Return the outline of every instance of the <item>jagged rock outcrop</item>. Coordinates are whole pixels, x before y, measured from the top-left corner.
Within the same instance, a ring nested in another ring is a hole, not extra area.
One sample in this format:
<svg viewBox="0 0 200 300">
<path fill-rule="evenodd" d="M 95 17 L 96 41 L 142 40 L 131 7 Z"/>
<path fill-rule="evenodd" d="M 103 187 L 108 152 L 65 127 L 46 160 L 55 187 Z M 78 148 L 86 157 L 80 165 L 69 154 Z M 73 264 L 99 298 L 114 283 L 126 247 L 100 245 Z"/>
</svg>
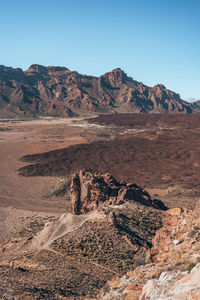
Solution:
<svg viewBox="0 0 200 300">
<path fill-rule="evenodd" d="M 4 66 L 0 66 L 0 112 L 31 116 L 38 115 L 65 116 L 75 116 L 78 114 L 87 114 L 91 112 L 134 112 L 138 113 L 159 112 L 183 112 L 188 113 L 200 111 L 199 105 L 192 105 L 180 99 L 180 96 L 174 92 L 167 89 L 164 85 L 160 84 L 153 87 L 149 87 L 140 82 L 138 82 L 129 77 L 119 68 L 98 77 L 82 75 L 76 72 L 63 67 L 31 65 L 29 69 L 25 71 Z"/>
<path fill-rule="evenodd" d="M 156 199 L 152 200 L 149 194 L 143 189 L 135 184 L 131 184 L 121 183 L 115 180 L 113 176 L 109 174 L 95 174 L 88 171 L 79 171 L 73 175 L 70 188 L 71 192 L 72 212 L 75 214 L 79 214 L 86 213 L 99 207 L 124 203 L 126 201 L 135 201 L 142 204 L 146 206 L 151 206 L 155 208 L 165 210 L 167 209 L 161 201 Z"/>
<path fill-rule="evenodd" d="M 163 227 L 158 231 L 153 239 L 153 246 L 147 255 L 147 265 L 139 267 L 121 278 L 115 279 L 107 283 L 106 287 L 102 291 L 99 299 L 107 300 L 116 298 L 125 300 L 132 299 L 139 300 L 178 299 L 188 300 L 189 299 L 200 299 L 200 249 L 199 245 L 200 237 L 200 203 L 199 201 L 194 211 L 178 208 L 169 210 L 164 214 L 163 223 Z"/>
</svg>

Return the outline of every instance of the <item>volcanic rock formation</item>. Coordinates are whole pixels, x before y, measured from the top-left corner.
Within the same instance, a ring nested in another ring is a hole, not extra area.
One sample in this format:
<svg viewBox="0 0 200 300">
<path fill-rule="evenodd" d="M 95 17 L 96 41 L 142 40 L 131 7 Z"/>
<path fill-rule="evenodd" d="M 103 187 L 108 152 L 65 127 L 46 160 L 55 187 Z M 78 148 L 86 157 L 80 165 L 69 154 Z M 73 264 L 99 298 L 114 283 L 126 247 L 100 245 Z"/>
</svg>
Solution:
<svg viewBox="0 0 200 300">
<path fill-rule="evenodd" d="M 129 77 L 119 68 L 98 77 L 83 75 L 63 67 L 56 67 L 52 66 L 46 67 L 39 65 L 31 65 L 29 69 L 25 71 L 4 66 L 0 66 L 0 112 L 5 115 L 14 114 L 29 116 L 41 115 L 60 116 L 75 116 L 78 114 L 87 114 L 93 112 L 137 112 L 141 113 L 156 112 L 183 112 L 188 113 L 200 111 L 198 104 L 193 105 L 181 100 L 179 95 L 174 92 L 167 89 L 164 85 L 160 84 L 153 87 L 149 87 L 140 82 L 138 82 Z"/>
<path fill-rule="evenodd" d="M 121 183 L 115 180 L 113 176 L 109 174 L 94 174 L 90 172 L 86 171 L 79 171 L 72 176 L 71 188 L 71 192 L 72 212 L 75 214 L 83 214 L 95 209 L 105 206 L 121 204 L 127 201 L 135 201 L 142 204 L 146 206 L 150 206 L 155 208 L 165 210 L 167 209 L 161 201 L 156 199 L 152 200 L 149 194 L 143 189 L 135 184 L 131 184 Z"/>
</svg>

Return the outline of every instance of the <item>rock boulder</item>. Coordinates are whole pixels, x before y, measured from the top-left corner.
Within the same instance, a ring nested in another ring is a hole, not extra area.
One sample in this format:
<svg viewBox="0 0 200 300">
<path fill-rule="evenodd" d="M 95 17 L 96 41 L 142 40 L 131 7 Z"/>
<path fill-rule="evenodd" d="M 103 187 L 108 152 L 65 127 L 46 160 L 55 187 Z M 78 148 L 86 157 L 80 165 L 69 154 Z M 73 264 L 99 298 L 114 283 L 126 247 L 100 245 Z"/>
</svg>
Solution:
<svg viewBox="0 0 200 300">
<path fill-rule="evenodd" d="M 150 194 L 142 188 L 136 185 L 131 183 L 127 184 L 118 182 L 112 175 L 108 174 L 100 174 L 92 173 L 88 171 L 80 171 L 75 173 L 72 178 L 70 191 L 71 195 L 72 209 L 73 214 L 82 214 L 104 206 L 121 204 L 127 201 L 134 201 L 142 204 L 146 206 L 151 206 L 158 209 L 166 210 L 167 208 L 161 201 L 156 199 L 152 200 Z"/>
</svg>

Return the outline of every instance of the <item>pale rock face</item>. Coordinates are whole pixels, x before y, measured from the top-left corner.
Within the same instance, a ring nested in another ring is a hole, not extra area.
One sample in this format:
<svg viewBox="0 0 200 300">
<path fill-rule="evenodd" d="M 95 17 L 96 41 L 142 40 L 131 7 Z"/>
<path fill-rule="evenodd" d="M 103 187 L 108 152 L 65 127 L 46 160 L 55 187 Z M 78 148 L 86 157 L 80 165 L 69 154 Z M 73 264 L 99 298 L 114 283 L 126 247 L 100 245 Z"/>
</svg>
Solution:
<svg viewBox="0 0 200 300">
<path fill-rule="evenodd" d="M 186 300 L 191 299 L 200 299 L 200 263 L 190 273 L 186 272 L 163 272 L 158 280 L 149 280 L 143 288 L 142 293 L 140 299 L 156 300 L 163 299 L 163 300 L 178 299 Z"/>
</svg>

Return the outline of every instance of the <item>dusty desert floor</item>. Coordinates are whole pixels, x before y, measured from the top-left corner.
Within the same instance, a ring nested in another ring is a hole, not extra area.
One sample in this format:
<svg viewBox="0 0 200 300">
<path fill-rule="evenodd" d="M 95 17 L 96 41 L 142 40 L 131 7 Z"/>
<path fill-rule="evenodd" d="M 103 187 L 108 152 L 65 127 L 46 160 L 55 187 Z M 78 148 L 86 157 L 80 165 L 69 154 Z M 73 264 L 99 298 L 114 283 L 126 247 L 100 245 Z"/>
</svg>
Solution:
<svg viewBox="0 0 200 300">
<path fill-rule="evenodd" d="M 15 208 L 39 211 L 60 211 L 62 209 L 58 202 L 57 204 L 41 198 L 55 185 L 59 178 L 45 177 L 36 177 L 28 178 L 19 176 L 17 170 L 25 164 L 19 160 L 22 155 L 37 153 L 53 150 L 75 144 L 83 143 L 87 141 L 79 135 L 82 130 L 77 130 L 75 126 L 70 126 L 69 122 L 73 120 L 66 119 L 48 120 L 39 120 L 23 122 L 7 122 L 0 124 L 1 129 L 4 127 L 8 129 L 0 132 L 0 207 L 7 207 L 11 206 Z"/>
<path fill-rule="evenodd" d="M 72 119 L 43 119 L 39 120 L 28 121 L 10 120 L 0 120 L 0 127 L 1 128 L 0 135 L 0 214 L 1 228 L 0 232 L 1 240 L 5 237 L 9 238 L 13 231 L 19 231 L 24 224 L 24 219 L 30 220 L 37 217 L 40 220 L 50 217 L 57 217 L 67 210 L 68 203 L 64 199 L 56 197 L 52 198 L 45 197 L 50 191 L 54 189 L 61 179 L 57 177 L 23 177 L 19 175 L 17 170 L 26 164 L 18 160 L 20 157 L 31 153 L 38 153 L 53 150 L 75 144 L 85 143 L 86 139 L 82 138 L 80 127 L 71 126 Z"/>
<path fill-rule="evenodd" d="M 157 115 L 141 117 L 141 116 L 122 115 L 112 116 L 107 115 L 87 120 L 83 118 L 44 118 L 26 121 L 18 120 L 0 120 L 0 203 L 1 239 L 8 237 L 22 225 L 25 226 L 24 218 L 39 218 L 42 224 L 46 217 L 55 218 L 59 216 L 64 212 L 70 211 L 70 204 L 65 197 L 49 196 L 60 184 L 64 178 L 77 169 L 87 167 L 96 168 L 100 171 L 109 171 L 120 180 L 133 180 L 138 184 L 145 186 L 152 196 L 158 197 L 170 207 L 185 205 L 193 208 L 199 196 L 198 192 L 199 186 L 198 180 L 199 160 L 199 116 L 161 117 Z M 37 152 L 36 158 L 39 157 L 39 168 L 34 172 L 34 164 L 29 174 L 27 163 L 20 160 L 24 156 L 32 159 Z M 42 153 L 58 149 L 62 149 L 57 159 L 57 151 L 50 153 L 50 163 L 40 166 L 45 157 Z M 26 176 L 20 176 L 17 169 L 25 167 Z M 63 161 L 63 156 L 69 155 L 66 165 Z M 50 176 L 42 176 L 45 169 Z M 77 145 L 75 149 L 66 148 L 72 145 Z M 51 164 L 51 156 L 56 160 Z M 189 179 L 189 188 L 185 189 L 187 183 Z M 28 176 L 32 174 L 38 176 Z M 136 171 L 132 172 L 134 167 Z"/>
</svg>

